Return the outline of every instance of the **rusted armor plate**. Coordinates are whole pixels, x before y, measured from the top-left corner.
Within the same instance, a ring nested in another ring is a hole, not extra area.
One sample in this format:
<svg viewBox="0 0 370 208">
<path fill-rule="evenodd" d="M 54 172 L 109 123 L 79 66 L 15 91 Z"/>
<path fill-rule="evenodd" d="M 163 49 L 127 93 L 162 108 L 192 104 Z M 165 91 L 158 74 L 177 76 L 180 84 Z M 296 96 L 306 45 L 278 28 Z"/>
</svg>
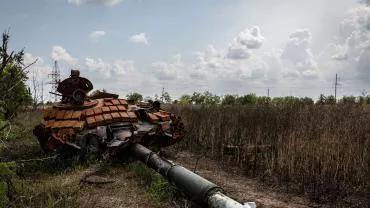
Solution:
<svg viewBox="0 0 370 208">
<path fill-rule="evenodd" d="M 58 103 L 51 108 L 45 109 L 43 113 L 43 116 L 46 123 L 46 128 L 56 129 L 67 128 L 72 128 L 79 131 L 85 128 L 94 128 L 101 125 L 106 125 L 115 122 L 136 122 L 138 119 L 134 112 L 127 112 L 128 107 L 127 100 L 122 99 L 103 98 L 105 99 L 100 99 L 88 101 L 83 104 L 84 108 L 78 107 L 77 110 L 75 105 L 65 104 Z M 156 116 L 153 122 L 157 120 Z M 151 118 L 154 118 L 152 114 Z"/>
</svg>

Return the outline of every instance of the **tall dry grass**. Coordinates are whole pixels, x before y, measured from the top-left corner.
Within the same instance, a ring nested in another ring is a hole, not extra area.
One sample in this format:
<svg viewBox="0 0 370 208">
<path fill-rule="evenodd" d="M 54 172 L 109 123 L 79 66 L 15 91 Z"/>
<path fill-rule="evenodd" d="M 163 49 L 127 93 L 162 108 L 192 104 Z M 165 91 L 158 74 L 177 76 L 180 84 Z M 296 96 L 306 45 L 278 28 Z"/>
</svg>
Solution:
<svg viewBox="0 0 370 208">
<path fill-rule="evenodd" d="M 282 107 L 262 106 L 251 107 L 241 106 L 232 107 L 218 106 L 201 107 L 183 106 L 170 106 L 171 110 L 180 115 L 184 120 L 188 133 L 187 138 L 180 144 L 182 148 L 186 148 L 209 157 L 216 158 L 226 166 L 232 165 L 237 166 L 249 176 L 256 176 L 266 183 L 279 184 L 288 190 L 307 194 L 310 198 L 319 201 L 333 202 L 350 200 L 350 204 L 361 207 L 367 203 L 368 191 L 370 187 L 369 183 L 370 145 L 370 111 L 369 107 L 342 105 L 325 106 L 319 105 L 287 105 Z"/>
</svg>

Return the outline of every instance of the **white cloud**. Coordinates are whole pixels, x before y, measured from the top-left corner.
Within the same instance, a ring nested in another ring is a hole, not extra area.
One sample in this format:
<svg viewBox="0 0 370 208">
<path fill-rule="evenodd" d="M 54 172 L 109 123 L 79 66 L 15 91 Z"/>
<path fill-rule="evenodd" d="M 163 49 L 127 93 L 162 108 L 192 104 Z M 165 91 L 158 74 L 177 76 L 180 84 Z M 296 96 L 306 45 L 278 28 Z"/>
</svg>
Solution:
<svg viewBox="0 0 370 208">
<path fill-rule="evenodd" d="M 92 31 L 90 34 L 90 38 L 94 40 L 98 39 L 106 35 L 106 32 L 102 30 L 95 30 L 97 31 Z"/>
<path fill-rule="evenodd" d="M 170 63 L 169 63 L 162 61 L 152 63 L 153 73 L 154 76 L 159 80 L 172 80 L 177 79 L 180 74 L 185 70 L 182 68 L 184 65 L 181 59 L 181 54 L 176 54 L 172 59 Z"/>
<path fill-rule="evenodd" d="M 133 80 L 129 83 L 134 83 L 138 77 L 140 71 L 136 70 L 134 66 L 134 61 L 130 60 L 115 60 L 114 62 L 110 63 L 105 62 L 104 60 L 100 58 L 96 59 L 92 58 L 85 58 L 85 65 L 90 72 L 92 72 L 96 73 L 96 78 L 111 79 L 117 81 L 122 80 L 126 80 L 126 81 L 130 79 L 130 76 Z"/>
<path fill-rule="evenodd" d="M 68 0 L 68 3 L 77 5 L 90 4 L 99 4 L 109 6 L 113 6 L 118 4 L 124 1 L 122 0 Z"/>
<path fill-rule="evenodd" d="M 334 60 L 346 60 L 348 59 L 348 55 L 347 48 L 341 45 L 337 45 L 331 44 L 328 46 L 331 47 L 329 50 L 331 49 L 330 54 L 334 54 L 329 57 Z"/>
<path fill-rule="evenodd" d="M 153 91 L 157 88 L 159 91 L 161 86 L 158 86 L 158 83 L 154 76 L 147 73 L 139 69 L 135 68 L 134 61 L 130 60 L 115 60 L 111 62 L 107 62 L 100 58 L 95 59 L 93 58 L 86 58 L 85 63 L 83 68 L 88 70 L 84 73 L 82 70 L 82 74 L 94 83 L 94 89 L 105 89 L 109 92 L 120 94 L 120 96 L 124 96 L 130 92 L 137 91 L 146 95 L 154 95 Z"/>
<path fill-rule="evenodd" d="M 27 53 L 27 51 L 24 55 L 24 60 L 23 62 L 25 66 L 26 64 L 26 66 L 35 62 L 35 64 L 40 64 L 40 65 L 44 63 L 44 60 L 39 56 L 34 55 L 30 53 Z"/>
<path fill-rule="evenodd" d="M 65 61 L 70 64 L 73 65 L 77 64 L 78 60 L 78 59 L 73 57 L 68 53 L 66 49 L 59 45 L 54 45 L 52 48 L 52 53 L 51 55 L 54 60 L 61 60 Z"/>
<path fill-rule="evenodd" d="M 333 73 L 339 73 L 348 82 L 357 83 L 354 85 L 360 85 L 363 87 L 369 86 L 370 71 L 368 70 L 370 67 L 370 54 L 368 51 L 370 44 L 370 8 L 364 5 L 359 5 L 349 11 L 345 19 L 340 24 L 340 29 L 336 43 L 331 43 L 329 47 L 331 49 L 324 51 L 331 56 L 332 61 L 321 60 L 324 67 L 328 70 L 334 72 L 330 74 L 325 71 L 321 72 L 331 79 Z"/>
<path fill-rule="evenodd" d="M 258 26 L 254 26 L 250 29 L 246 29 L 239 33 L 232 41 L 228 46 L 227 50 L 227 54 L 226 56 L 231 59 L 246 59 L 250 57 L 252 53 L 250 49 L 257 49 L 261 47 L 265 39 L 261 34 L 260 28 Z"/>
<path fill-rule="evenodd" d="M 45 102 L 46 101 L 50 99 L 51 97 L 49 93 L 52 89 L 51 90 L 51 85 L 46 83 L 51 81 L 48 75 L 51 71 L 52 67 L 46 64 L 43 58 L 39 56 L 29 52 L 25 52 L 24 57 L 23 64 L 28 65 L 32 63 L 37 59 L 37 62 L 36 62 L 28 68 L 28 78 L 29 78 L 26 82 L 26 84 L 30 87 L 32 95 L 32 96 L 36 96 L 40 102 L 43 98 Z M 36 93 L 35 95 L 35 91 L 36 89 Z"/>
<path fill-rule="evenodd" d="M 305 70 L 307 71 L 303 71 L 302 74 L 304 78 L 309 79 L 314 79 L 318 78 L 319 75 L 317 71 L 313 70 Z"/>
<path fill-rule="evenodd" d="M 136 34 L 130 37 L 129 40 L 130 41 L 134 43 L 139 43 L 147 45 L 149 44 L 149 39 L 146 34 L 147 33 L 138 33 L 140 34 Z"/>
<path fill-rule="evenodd" d="M 116 60 L 114 64 L 113 71 L 117 76 L 125 76 L 129 77 L 135 74 L 136 72 L 134 65 L 134 62 L 131 60 Z"/>
<path fill-rule="evenodd" d="M 369 48 L 370 38 L 369 31 L 370 9 L 362 5 L 350 11 L 342 22 L 337 19 L 339 30 L 336 37 L 331 38 L 317 32 L 316 28 L 304 29 L 292 30 L 290 34 L 286 35 L 286 40 L 282 40 L 284 45 L 279 48 L 265 49 L 265 41 L 269 46 L 278 47 L 271 42 L 277 42 L 275 34 L 261 32 L 258 26 L 249 27 L 236 34 L 222 46 L 215 44 L 217 48 L 211 45 L 195 53 L 193 59 L 178 54 L 173 56 L 170 60 L 157 61 L 149 64 L 149 68 L 138 69 L 133 60 L 117 60 L 109 61 L 99 58 L 86 58 L 81 69 L 82 74 L 93 81 L 97 87 L 137 90 L 150 95 L 160 92 L 163 85 L 169 91 L 178 95 L 206 90 L 219 94 L 232 93 L 247 93 L 252 92 L 265 93 L 269 86 L 273 96 L 295 94 L 305 96 L 316 96 L 322 92 L 333 92 L 332 84 L 336 72 L 342 79 L 342 86 L 346 86 L 348 80 L 353 82 L 353 88 L 370 86 L 366 83 L 370 78 L 370 52 Z M 61 46 L 54 46 L 52 56 L 57 59 L 75 63 L 79 61 L 74 58 Z M 132 42 L 149 45 L 149 39 L 146 33 L 138 33 L 127 39 Z M 105 35 L 104 31 L 94 31 L 89 37 L 96 39 Z M 330 39 L 330 43 L 320 45 L 325 38 Z M 80 4 L 89 2 L 79 0 Z M 89 1 L 95 3 L 108 1 Z M 29 56 L 29 60 L 33 57 Z"/>
<path fill-rule="evenodd" d="M 246 59 L 250 57 L 251 55 L 251 51 L 249 51 L 247 47 L 245 45 L 235 44 L 230 44 L 228 47 L 227 57 L 231 59 Z"/>
<path fill-rule="evenodd" d="M 85 64 L 90 72 L 95 72 L 99 73 L 99 77 L 101 75 L 103 75 L 103 78 L 107 78 L 111 77 L 111 72 L 112 66 L 109 64 L 105 63 L 102 59 L 98 58 L 98 59 L 89 58 L 85 58 Z"/>
<path fill-rule="evenodd" d="M 258 26 L 254 26 L 250 29 L 246 29 L 237 35 L 237 36 L 234 41 L 243 45 L 250 49 L 259 48 L 261 47 L 264 40 L 265 39 L 261 34 L 260 28 Z"/>
<path fill-rule="evenodd" d="M 310 48 L 309 47 L 311 40 L 311 33 L 306 29 L 300 29 L 295 31 L 290 34 L 289 39 L 286 44 L 283 52 L 281 56 L 282 59 L 285 59 L 290 61 L 294 64 L 304 63 L 308 61 L 312 60 L 312 53 Z"/>
</svg>

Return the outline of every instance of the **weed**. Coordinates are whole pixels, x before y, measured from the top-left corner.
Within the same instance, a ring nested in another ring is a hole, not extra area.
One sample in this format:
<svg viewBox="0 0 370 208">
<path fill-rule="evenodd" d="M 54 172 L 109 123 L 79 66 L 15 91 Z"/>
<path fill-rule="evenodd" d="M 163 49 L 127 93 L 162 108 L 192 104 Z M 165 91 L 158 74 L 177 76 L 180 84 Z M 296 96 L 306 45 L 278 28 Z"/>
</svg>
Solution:
<svg viewBox="0 0 370 208">
<path fill-rule="evenodd" d="M 135 178 L 139 181 L 140 185 L 147 187 L 147 196 L 152 203 L 153 207 L 162 207 L 169 202 L 175 200 L 178 194 L 178 190 L 159 174 L 153 170 L 143 165 L 143 164 L 134 163 L 129 165 L 129 170 L 132 170 L 135 174 Z"/>
<path fill-rule="evenodd" d="M 370 128 L 369 106 L 337 104 L 328 106 L 322 105 L 285 105 L 276 107 L 270 106 L 235 106 L 231 107 L 219 106 L 205 106 L 201 107 L 185 106 L 172 106 L 171 110 L 182 117 L 188 131 L 188 135 L 178 147 L 199 153 L 203 152 L 206 156 L 218 159 L 226 167 L 233 165 L 238 167 L 248 175 L 260 177 L 262 181 L 275 184 L 279 184 L 286 187 L 288 191 L 305 193 L 312 199 L 316 201 L 334 202 L 340 200 L 358 197 L 366 203 L 366 195 L 369 184 L 368 178 L 369 174 Z"/>
</svg>

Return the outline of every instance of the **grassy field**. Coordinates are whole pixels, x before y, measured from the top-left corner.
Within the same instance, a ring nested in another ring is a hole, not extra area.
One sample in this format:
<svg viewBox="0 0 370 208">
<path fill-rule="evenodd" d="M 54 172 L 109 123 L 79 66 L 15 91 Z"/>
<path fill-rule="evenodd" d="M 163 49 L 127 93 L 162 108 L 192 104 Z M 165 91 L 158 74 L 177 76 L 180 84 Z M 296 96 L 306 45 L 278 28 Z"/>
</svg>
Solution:
<svg viewBox="0 0 370 208">
<path fill-rule="evenodd" d="M 15 120 L 0 136 L 0 208 L 11 207 L 56 207 L 60 208 L 67 207 L 129 207 L 169 207 L 173 208 L 184 207 L 184 203 L 189 204 L 185 198 L 172 186 L 158 174 L 152 170 L 144 167 L 141 163 L 137 162 L 126 164 L 114 164 L 109 160 L 90 161 L 86 164 L 77 164 L 73 158 L 67 160 L 51 157 L 45 160 L 31 160 L 35 158 L 48 158 L 50 157 L 43 154 L 37 141 L 32 134 L 33 127 L 41 121 L 41 110 L 27 112 L 22 112 Z M 96 179 L 112 180 L 112 183 L 104 184 L 93 184 L 82 182 L 81 181 L 88 172 L 95 172 L 95 168 L 99 170 L 91 176 Z"/>
<path fill-rule="evenodd" d="M 186 149 L 204 156 L 216 159 L 221 162 L 226 169 L 230 166 L 237 166 L 245 175 L 258 178 L 265 184 L 282 187 L 287 191 L 306 195 L 315 202 L 348 204 L 354 207 L 368 207 L 369 174 L 370 150 L 370 120 L 369 107 L 346 105 L 332 105 L 328 106 L 316 105 L 290 105 L 292 106 L 275 107 L 263 106 L 249 107 L 239 106 L 231 107 L 220 106 L 198 107 L 194 108 L 190 106 L 173 106 L 169 108 L 181 116 L 185 121 L 188 132 L 187 138 L 176 148 Z"/>
<path fill-rule="evenodd" d="M 358 207 L 366 207 L 369 187 L 369 154 L 370 120 L 368 107 L 344 105 L 324 106 L 319 105 L 271 107 L 262 106 L 250 107 L 211 106 L 207 107 L 175 106 L 168 107 L 176 113 L 182 116 L 189 134 L 182 142 L 170 148 L 176 152 L 185 150 L 193 153 L 199 158 L 204 157 L 217 160 L 225 170 L 237 169 L 239 173 L 250 178 L 256 178 L 266 186 L 275 187 L 285 192 L 305 195 L 315 202 L 327 204 L 333 203 L 339 206 Z M 10 207 L 90 207 L 94 205 L 101 207 L 189 207 L 189 202 L 156 173 L 137 163 L 113 166 L 107 161 L 94 161 L 86 165 L 78 165 L 72 161 L 47 160 L 43 161 L 8 163 L 0 163 L 0 208 L 10 203 Z M 36 141 L 32 135 L 32 128 L 41 120 L 40 111 L 22 113 L 1 136 L 0 147 L 0 161 L 16 161 L 39 157 L 44 157 Z M 115 183 L 104 185 L 81 184 L 80 179 L 93 165 L 103 165 L 105 170 L 97 176 L 114 179 Z M 11 177 L 14 188 L 9 197 L 9 188 L 5 177 Z"/>
</svg>

